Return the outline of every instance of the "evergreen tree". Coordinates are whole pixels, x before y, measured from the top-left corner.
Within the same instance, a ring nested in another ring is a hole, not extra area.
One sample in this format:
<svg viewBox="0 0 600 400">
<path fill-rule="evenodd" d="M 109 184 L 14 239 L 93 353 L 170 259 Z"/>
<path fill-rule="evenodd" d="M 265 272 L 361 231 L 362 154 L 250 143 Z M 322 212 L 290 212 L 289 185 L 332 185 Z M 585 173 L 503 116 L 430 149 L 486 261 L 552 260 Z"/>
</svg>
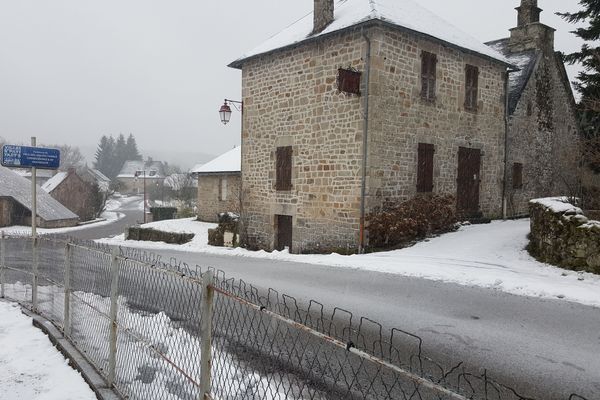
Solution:
<svg viewBox="0 0 600 400">
<path fill-rule="evenodd" d="M 570 23 L 576 23 L 584 25 L 571 32 L 585 42 L 579 51 L 566 55 L 564 60 L 572 64 L 580 63 L 584 69 L 577 75 L 575 85 L 576 89 L 581 95 L 581 99 L 578 105 L 578 110 L 583 138 L 586 142 L 584 146 L 584 162 L 596 172 L 600 174 L 600 135 L 600 0 L 578 0 L 582 10 L 572 13 L 556 13 Z"/>
<path fill-rule="evenodd" d="M 142 157 L 138 150 L 137 145 L 135 138 L 132 134 L 130 134 L 127 139 L 126 144 L 126 161 L 129 160 L 137 160 L 141 161 Z"/>
<path fill-rule="evenodd" d="M 94 167 L 113 180 L 111 164 L 114 152 L 114 140 L 112 137 L 108 137 L 104 135 L 101 139 L 95 154 L 95 158 Z"/>
</svg>

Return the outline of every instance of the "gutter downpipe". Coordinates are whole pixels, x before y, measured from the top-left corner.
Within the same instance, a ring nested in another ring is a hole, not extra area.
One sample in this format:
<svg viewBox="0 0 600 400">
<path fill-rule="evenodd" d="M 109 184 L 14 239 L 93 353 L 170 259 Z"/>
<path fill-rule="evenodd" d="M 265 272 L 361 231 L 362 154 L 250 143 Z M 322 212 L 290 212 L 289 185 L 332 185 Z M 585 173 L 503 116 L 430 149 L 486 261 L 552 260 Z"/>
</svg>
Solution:
<svg viewBox="0 0 600 400">
<path fill-rule="evenodd" d="M 504 120 L 505 124 L 504 141 L 504 177 L 503 182 L 502 205 L 502 217 L 505 221 L 508 217 L 507 203 L 508 185 L 508 168 L 509 170 L 508 162 L 509 134 L 508 136 L 509 126 L 509 92 L 510 88 L 509 84 L 510 78 L 510 74 L 519 70 L 508 68 L 506 73 L 505 92 L 505 111 Z"/>
<path fill-rule="evenodd" d="M 364 97 L 365 100 L 364 111 L 365 112 L 363 126 L 363 153 L 361 196 L 360 209 L 360 217 L 359 246 L 358 250 L 360 254 L 364 253 L 365 229 L 365 207 L 367 167 L 368 147 L 368 136 L 369 114 L 369 95 L 370 77 L 371 55 L 371 40 L 363 31 L 362 35 L 365 40 L 367 45 L 365 71 L 365 79 L 366 81 Z"/>
</svg>

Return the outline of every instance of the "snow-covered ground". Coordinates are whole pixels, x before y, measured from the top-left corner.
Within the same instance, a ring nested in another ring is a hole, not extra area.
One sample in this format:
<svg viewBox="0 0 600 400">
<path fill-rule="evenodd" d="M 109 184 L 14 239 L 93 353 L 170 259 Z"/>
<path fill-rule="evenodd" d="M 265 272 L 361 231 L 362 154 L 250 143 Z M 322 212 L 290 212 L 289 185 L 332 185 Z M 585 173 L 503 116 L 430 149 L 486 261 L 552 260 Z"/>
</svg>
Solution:
<svg viewBox="0 0 600 400">
<path fill-rule="evenodd" d="M 11 303 L 0 301 L 0 400 L 14 400 L 18 399 L 39 400 L 95 400 L 96 396 L 83 379 L 80 374 L 71 368 L 67 361 L 42 332 L 33 326 L 31 318 L 22 314 L 18 305 Z"/>
<path fill-rule="evenodd" d="M 361 255 L 343 256 L 338 254 L 322 255 L 291 255 L 287 251 L 270 253 L 263 251 L 254 252 L 239 248 L 233 249 L 209 246 L 207 242 L 207 230 L 217 225 L 208 223 L 198 222 L 193 219 L 183 219 L 151 223 L 144 226 L 167 231 L 196 233 L 195 238 L 189 243 L 182 245 L 171 245 L 163 243 L 126 241 L 123 235 L 101 241 L 105 243 L 153 250 L 172 249 L 211 254 L 272 259 L 388 273 L 495 289 L 515 294 L 538 297 L 563 299 L 593 306 L 600 307 L 600 276 L 592 274 L 569 271 L 536 261 L 525 250 L 529 229 L 529 220 L 497 221 L 484 225 L 463 226 L 458 231 L 442 235 L 419 243 L 415 246 L 399 250 Z"/>
</svg>

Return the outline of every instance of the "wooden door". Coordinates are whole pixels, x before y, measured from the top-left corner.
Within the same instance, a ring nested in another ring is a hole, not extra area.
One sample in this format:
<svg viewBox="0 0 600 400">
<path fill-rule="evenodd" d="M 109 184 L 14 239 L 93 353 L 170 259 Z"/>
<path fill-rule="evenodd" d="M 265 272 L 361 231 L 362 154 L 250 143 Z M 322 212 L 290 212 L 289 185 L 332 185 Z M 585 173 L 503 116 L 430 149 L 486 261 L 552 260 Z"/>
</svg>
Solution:
<svg viewBox="0 0 600 400">
<path fill-rule="evenodd" d="M 481 151 L 478 149 L 460 147 L 458 155 L 457 199 L 457 210 L 460 216 L 465 217 L 476 217 L 479 213 L 480 177 Z"/>
<path fill-rule="evenodd" d="M 276 215 L 276 239 L 275 248 L 280 251 L 287 247 L 291 253 L 292 249 L 292 217 L 283 215 Z"/>
</svg>

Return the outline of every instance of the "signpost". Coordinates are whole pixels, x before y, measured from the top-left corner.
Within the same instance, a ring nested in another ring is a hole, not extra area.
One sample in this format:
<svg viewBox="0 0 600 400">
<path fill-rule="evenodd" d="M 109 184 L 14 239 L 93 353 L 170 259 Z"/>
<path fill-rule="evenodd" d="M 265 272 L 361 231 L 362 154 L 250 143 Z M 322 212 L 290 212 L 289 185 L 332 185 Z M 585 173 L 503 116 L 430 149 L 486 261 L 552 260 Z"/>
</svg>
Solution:
<svg viewBox="0 0 600 400">
<path fill-rule="evenodd" d="M 57 149 L 12 145 L 4 145 L 2 148 L 2 158 L 1 165 L 8 167 L 31 168 L 48 169 L 58 169 L 60 162 L 60 151 Z M 35 146 L 35 138 L 32 138 L 32 146 Z"/>
<path fill-rule="evenodd" d="M 37 192 L 36 169 L 58 169 L 60 164 L 60 151 L 55 149 L 36 147 L 36 137 L 31 137 L 31 146 L 9 145 L 3 145 L 1 155 L 1 165 L 8 167 L 31 168 L 32 192 L 31 210 L 32 218 L 32 237 L 34 241 L 37 236 Z"/>
</svg>

